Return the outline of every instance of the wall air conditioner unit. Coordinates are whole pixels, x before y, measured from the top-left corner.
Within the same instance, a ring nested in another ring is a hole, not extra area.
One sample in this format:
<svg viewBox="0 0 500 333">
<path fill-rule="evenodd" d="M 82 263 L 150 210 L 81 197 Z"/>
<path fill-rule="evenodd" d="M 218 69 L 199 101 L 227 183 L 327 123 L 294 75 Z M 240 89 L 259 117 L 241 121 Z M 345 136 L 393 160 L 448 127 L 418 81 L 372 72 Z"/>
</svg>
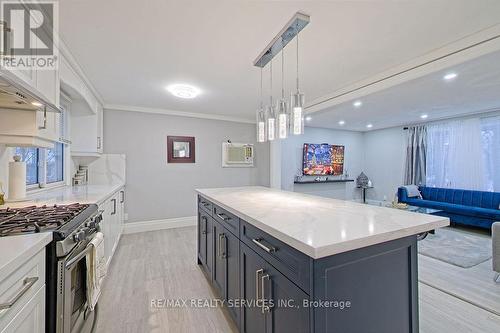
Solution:
<svg viewBox="0 0 500 333">
<path fill-rule="evenodd" d="M 236 143 L 224 142 L 222 145 L 222 167 L 254 167 L 254 148 L 253 144 Z"/>
</svg>

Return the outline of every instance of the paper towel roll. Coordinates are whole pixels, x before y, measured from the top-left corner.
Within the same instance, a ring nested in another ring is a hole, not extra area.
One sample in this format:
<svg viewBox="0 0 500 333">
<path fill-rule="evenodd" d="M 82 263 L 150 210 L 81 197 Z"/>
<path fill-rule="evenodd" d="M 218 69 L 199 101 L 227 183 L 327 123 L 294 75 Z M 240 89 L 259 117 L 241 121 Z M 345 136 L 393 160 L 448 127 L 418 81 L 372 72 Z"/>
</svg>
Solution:
<svg viewBox="0 0 500 333">
<path fill-rule="evenodd" d="M 9 200 L 20 200 L 26 197 L 26 162 L 17 161 L 16 158 L 14 162 L 9 162 L 9 186 L 8 190 L 9 194 Z"/>
</svg>

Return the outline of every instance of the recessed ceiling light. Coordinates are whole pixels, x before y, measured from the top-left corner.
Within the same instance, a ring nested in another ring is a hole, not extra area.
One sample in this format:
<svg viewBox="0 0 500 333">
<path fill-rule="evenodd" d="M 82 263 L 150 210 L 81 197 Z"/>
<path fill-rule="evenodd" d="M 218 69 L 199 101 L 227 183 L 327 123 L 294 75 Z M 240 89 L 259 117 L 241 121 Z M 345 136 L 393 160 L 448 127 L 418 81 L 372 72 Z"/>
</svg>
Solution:
<svg viewBox="0 0 500 333">
<path fill-rule="evenodd" d="M 307 121 L 311 121 L 312 119 L 312 117 L 310 116 L 308 116 L 304 119 Z"/>
<path fill-rule="evenodd" d="M 374 126 L 371 124 L 367 124 L 366 126 L 367 128 L 371 128 Z"/>
<path fill-rule="evenodd" d="M 39 102 L 35 101 L 34 100 L 31 104 L 37 107 L 41 107 L 43 104 Z"/>
<path fill-rule="evenodd" d="M 345 121 L 341 120 L 337 123 L 341 126 L 343 126 L 345 123 Z"/>
<path fill-rule="evenodd" d="M 198 88 L 191 85 L 185 84 L 171 84 L 173 85 L 169 85 L 166 89 L 172 94 L 177 97 L 182 98 L 189 99 L 197 97 L 201 92 L 202 91 Z"/>
<path fill-rule="evenodd" d="M 453 73 L 449 73 L 443 76 L 443 79 L 448 81 L 451 80 L 455 79 L 458 75 L 459 74 L 455 73 L 451 72 Z"/>
<path fill-rule="evenodd" d="M 353 106 L 357 108 L 361 107 L 363 103 L 361 102 L 363 101 L 358 100 L 359 101 L 355 101 L 353 104 Z"/>
<path fill-rule="evenodd" d="M 422 119 L 427 119 L 428 117 L 428 115 L 427 114 L 423 114 L 419 117 Z"/>
</svg>

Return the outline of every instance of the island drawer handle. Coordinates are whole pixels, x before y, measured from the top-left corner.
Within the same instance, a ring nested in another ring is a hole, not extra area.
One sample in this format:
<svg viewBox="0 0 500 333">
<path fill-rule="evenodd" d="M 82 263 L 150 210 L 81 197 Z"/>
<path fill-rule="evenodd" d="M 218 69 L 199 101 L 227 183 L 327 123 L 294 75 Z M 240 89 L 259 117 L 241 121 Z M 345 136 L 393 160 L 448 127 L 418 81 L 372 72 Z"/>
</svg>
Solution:
<svg viewBox="0 0 500 333">
<path fill-rule="evenodd" d="M 224 221 L 229 221 L 231 218 L 230 217 L 223 213 L 217 213 L 216 215 Z"/>
<path fill-rule="evenodd" d="M 272 253 L 277 251 L 277 249 L 271 246 L 272 247 L 268 247 L 261 243 L 262 239 L 260 238 L 256 238 L 258 239 L 252 239 L 252 242 L 256 244 L 258 246 L 264 250 L 269 253 Z"/>
<path fill-rule="evenodd" d="M 11 308 L 31 287 L 32 286 L 37 282 L 39 278 L 37 277 L 28 277 L 24 279 L 22 289 L 10 300 L 5 303 L 1 303 L 0 306 L 0 310 L 3 310 Z"/>
</svg>

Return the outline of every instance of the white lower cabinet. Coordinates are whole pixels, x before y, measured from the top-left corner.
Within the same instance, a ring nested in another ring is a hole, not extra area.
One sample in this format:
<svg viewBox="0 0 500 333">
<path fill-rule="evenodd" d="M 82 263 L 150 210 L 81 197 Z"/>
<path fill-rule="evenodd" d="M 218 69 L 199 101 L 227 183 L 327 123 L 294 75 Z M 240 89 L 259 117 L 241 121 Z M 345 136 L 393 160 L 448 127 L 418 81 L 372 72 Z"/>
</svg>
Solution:
<svg viewBox="0 0 500 333">
<path fill-rule="evenodd" d="M 45 332 L 45 285 L 43 285 L 28 302 L 14 318 L 1 332 L 4 333 L 41 333 Z"/>
<path fill-rule="evenodd" d="M 104 247 L 108 265 L 109 264 L 118 244 L 123 229 L 124 217 L 124 189 L 121 188 L 102 203 L 98 208 L 103 211 L 102 215 L 103 219 L 101 222 L 101 231 L 104 235 Z"/>
<path fill-rule="evenodd" d="M 8 304 L 8 306 L 0 311 L 0 333 L 8 333 L 6 332 L 34 333 L 45 332 L 45 248 L 13 271 L 7 278 L 0 282 L 0 304 Z"/>
</svg>

